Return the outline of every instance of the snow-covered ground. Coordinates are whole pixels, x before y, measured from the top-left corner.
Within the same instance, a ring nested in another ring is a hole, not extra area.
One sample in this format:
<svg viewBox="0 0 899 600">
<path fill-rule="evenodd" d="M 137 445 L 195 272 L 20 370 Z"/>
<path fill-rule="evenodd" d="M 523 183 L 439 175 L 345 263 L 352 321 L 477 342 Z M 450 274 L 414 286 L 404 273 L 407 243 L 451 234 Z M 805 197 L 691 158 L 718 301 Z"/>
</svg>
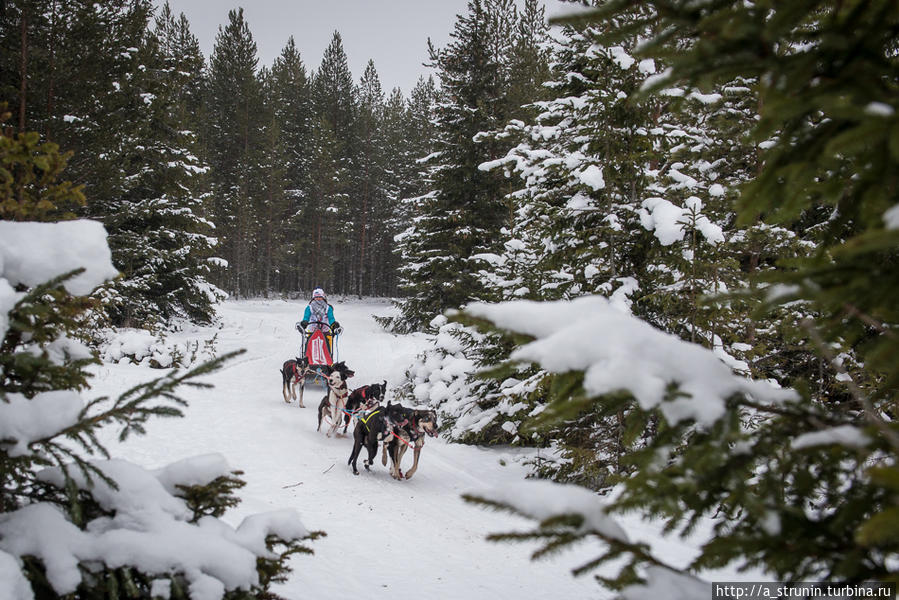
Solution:
<svg viewBox="0 0 899 600">
<path fill-rule="evenodd" d="M 305 409 L 283 402 L 279 369 L 283 361 L 296 355 L 300 340 L 293 324 L 300 319 L 304 302 L 258 301 L 226 302 L 220 309 L 222 320 L 217 342 L 218 353 L 244 347 L 247 351 L 214 376 L 215 390 L 184 390 L 190 405 L 183 419 L 156 420 L 150 424 L 148 435 L 122 443 L 107 440 L 112 454 L 153 469 L 189 456 L 215 452 L 223 454 L 233 468 L 243 470 L 247 486 L 238 492 L 244 502 L 225 517 L 235 525 L 246 515 L 281 508 L 297 508 L 307 528 L 326 531 L 328 536 L 311 543 L 316 555 L 294 557 L 292 579 L 274 590 L 288 599 L 373 598 L 409 599 L 416 598 L 611 598 L 614 594 L 600 588 L 590 575 L 574 579 L 567 570 L 596 555 L 596 549 L 585 546 L 549 561 L 530 562 L 533 545 L 492 544 L 484 540 L 486 533 L 530 529 L 532 523 L 467 505 L 459 494 L 523 479 L 522 452 L 514 449 L 484 449 L 427 439 L 417 474 L 409 481 L 395 482 L 378 460 L 373 470 L 354 477 L 347 462 L 352 446 L 351 437 L 331 439 L 316 431 L 316 408 L 324 393 L 317 387 L 306 387 Z M 346 329 L 339 342 L 339 358 L 357 373 L 349 382 L 351 388 L 387 379 L 389 390 L 402 380 L 405 368 L 428 341 L 421 335 L 395 336 L 382 331 L 371 315 L 390 314 L 393 309 L 385 301 L 335 302 L 335 316 Z M 105 364 L 96 368 L 91 395 L 115 395 L 131 386 L 159 375 L 160 371 L 132 364 Z M 653 544 L 674 563 L 684 564 L 695 552 L 679 540 L 661 540 Z M 654 538 L 657 527 L 635 523 L 639 538 Z M 405 467 L 412 462 L 408 452 Z"/>
</svg>

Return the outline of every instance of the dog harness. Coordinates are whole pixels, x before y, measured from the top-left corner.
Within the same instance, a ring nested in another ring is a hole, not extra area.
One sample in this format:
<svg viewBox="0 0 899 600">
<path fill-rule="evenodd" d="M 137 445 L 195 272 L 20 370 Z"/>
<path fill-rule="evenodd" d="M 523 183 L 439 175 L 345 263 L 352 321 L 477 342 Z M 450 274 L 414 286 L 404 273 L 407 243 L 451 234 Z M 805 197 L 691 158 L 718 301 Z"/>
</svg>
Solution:
<svg viewBox="0 0 899 600">
<path fill-rule="evenodd" d="M 298 382 L 301 378 L 302 373 L 301 372 L 296 362 L 292 362 L 291 365 L 292 373 L 295 381 Z"/>
<path fill-rule="evenodd" d="M 381 408 L 379 407 L 373 411 L 362 417 L 360 417 L 360 421 L 367 426 L 368 426 L 368 420 L 376 414 L 380 412 L 381 412 Z"/>
<path fill-rule="evenodd" d="M 329 387 L 339 399 L 346 398 L 349 394 L 348 388 L 345 381 L 339 386 L 335 388 L 329 384 Z"/>
</svg>

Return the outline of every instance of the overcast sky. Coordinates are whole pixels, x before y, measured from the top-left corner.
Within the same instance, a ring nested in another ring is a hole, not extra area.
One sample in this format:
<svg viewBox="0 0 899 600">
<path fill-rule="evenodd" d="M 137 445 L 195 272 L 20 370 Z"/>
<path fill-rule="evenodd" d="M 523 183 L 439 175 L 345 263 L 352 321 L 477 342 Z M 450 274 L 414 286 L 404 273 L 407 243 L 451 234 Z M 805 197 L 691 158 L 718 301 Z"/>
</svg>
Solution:
<svg viewBox="0 0 899 600">
<path fill-rule="evenodd" d="M 280 53 L 292 34 L 308 71 L 317 68 L 335 30 L 340 31 L 354 79 L 357 83 L 368 60 L 373 58 L 386 94 L 398 85 L 407 96 L 420 75 L 430 72 L 421 64 L 427 60 L 427 38 L 431 38 L 437 47 L 442 47 L 449 41 L 456 14 L 466 12 L 467 0 L 243 0 L 168 0 L 175 14 L 184 12 L 207 60 L 212 51 L 219 26 L 228 23 L 228 10 L 243 5 L 245 17 L 258 48 L 260 66 L 269 65 Z M 560 4 L 557 0 L 546 0 L 548 13 L 555 14 Z M 153 0 L 158 7 L 165 0 Z"/>
</svg>

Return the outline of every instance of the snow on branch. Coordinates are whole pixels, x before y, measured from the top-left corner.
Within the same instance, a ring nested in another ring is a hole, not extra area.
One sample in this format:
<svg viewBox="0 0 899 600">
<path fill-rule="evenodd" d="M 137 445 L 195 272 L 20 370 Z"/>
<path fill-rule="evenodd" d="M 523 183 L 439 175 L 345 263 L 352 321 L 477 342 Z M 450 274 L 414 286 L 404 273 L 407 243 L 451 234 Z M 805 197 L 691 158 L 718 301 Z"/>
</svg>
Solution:
<svg viewBox="0 0 899 600">
<path fill-rule="evenodd" d="M 111 253 L 106 241 L 106 231 L 101 223 L 87 220 L 78 220 L 56 223 L 14 222 L 0 221 L 0 275 L 13 286 L 19 283 L 34 286 L 79 269 L 85 270 L 62 284 L 72 295 L 86 295 L 106 280 L 113 278 L 118 274 L 111 261 Z"/>
<path fill-rule="evenodd" d="M 12 457 L 22 456 L 29 453 L 28 445 L 42 439 L 49 438 L 74 425 L 79 421 L 84 404 L 79 394 L 69 390 L 57 390 L 38 394 L 30 399 L 18 393 L 8 394 L 5 402 L 0 402 L 0 448 L 4 448 Z"/>
<path fill-rule="evenodd" d="M 714 424 L 725 412 L 725 400 L 736 394 L 748 395 L 758 401 L 776 404 L 799 398 L 795 392 L 778 388 L 767 382 L 755 381 L 736 375 L 711 351 L 656 329 L 639 319 L 619 310 L 603 297 L 591 296 L 568 301 L 545 302 L 517 301 L 494 304 L 473 304 L 465 309 L 468 314 L 492 321 L 496 326 L 532 336 L 537 339 L 516 349 L 511 355 L 511 360 L 536 363 L 551 372 L 585 371 L 584 388 L 589 396 L 598 396 L 622 390 L 630 391 L 645 411 L 658 407 L 669 422 L 693 419 L 702 424 Z M 676 385 L 681 394 L 666 402 L 670 385 Z"/>
<path fill-rule="evenodd" d="M 564 514 L 571 515 L 579 515 L 582 523 L 576 528 L 579 532 L 596 531 L 606 537 L 625 542 L 629 541 L 626 531 L 611 517 L 607 514 L 597 494 L 583 487 L 571 484 L 562 484 L 547 480 L 529 480 L 473 491 L 466 495 L 467 498 L 478 498 L 495 503 L 497 507 L 513 507 L 515 513 L 541 522 Z"/>
<path fill-rule="evenodd" d="M 222 458 L 199 457 L 178 463 L 154 473 L 124 460 L 97 461 L 94 465 L 106 478 L 89 478 L 83 473 L 69 474 L 77 488 L 89 491 L 106 513 L 92 520 L 83 530 L 74 525 L 56 506 L 48 503 L 35 503 L 0 516 L 0 550 L 15 557 L 33 556 L 40 559 L 46 567 L 47 578 L 56 593 L 63 595 L 75 592 L 82 579 L 81 563 L 101 562 L 111 568 L 134 567 L 145 573 L 165 577 L 182 571 L 189 584 L 192 599 L 201 600 L 219 600 L 227 590 L 250 590 L 260 584 L 256 558 L 275 558 L 265 543 L 270 534 L 287 541 L 304 539 L 313 535 L 301 523 L 295 511 L 280 511 L 249 516 L 235 529 L 216 518 L 204 517 L 195 524 L 188 522 L 192 514 L 184 500 L 171 494 L 166 487 L 176 481 L 171 476 L 178 474 L 182 485 L 208 479 L 210 465 L 215 463 L 215 471 L 227 466 Z M 66 486 L 66 476 L 61 468 L 56 467 L 40 471 L 38 478 L 59 488 Z"/>
</svg>

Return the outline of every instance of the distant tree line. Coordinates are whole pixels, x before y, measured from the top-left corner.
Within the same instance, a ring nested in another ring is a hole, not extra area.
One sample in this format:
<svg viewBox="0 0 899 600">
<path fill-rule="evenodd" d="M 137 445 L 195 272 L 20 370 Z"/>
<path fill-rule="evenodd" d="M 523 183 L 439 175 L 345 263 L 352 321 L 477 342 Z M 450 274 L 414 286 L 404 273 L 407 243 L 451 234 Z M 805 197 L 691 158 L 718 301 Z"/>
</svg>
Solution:
<svg viewBox="0 0 899 600">
<path fill-rule="evenodd" d="M 90 3 L 55 0 L 18 0 L 4 3 L 0 16 L 0 97 L 9 104 L 12 128 L 37 133 L 70 153 L 67 176 L 84 187 L 85 206 L 48 214 L 47 218 L 87 216 L 104 222 L 121 278 L 102 290 L 106 311 L 113 325 L 153 326 L 179 316 L 207 322 L 222 291 L 239 296 L 302 292 L 319 285 L 337 294 L 388 295 L 397 293 L 397 256 L 394 239 L 409 218 L 402 199 L 421 195 L 422 169 L 415 160 L 430 153 L 432 113 L 437 95 L 433 81 L 421 79 L 408 98 L 397 88 L 385 94 L 372 61 L 357 81 L 350 73 L 340 35 L 336 32 L 317 69 L 308 69 L 291 38 L 272 65 L 259 68 L 255 42 L 241 9 L 230 11 L 207 62 L 184 14 L 176 16 L 167 4 L 156 12 L 149 0 L 112 0 Z"/>
</svg>

